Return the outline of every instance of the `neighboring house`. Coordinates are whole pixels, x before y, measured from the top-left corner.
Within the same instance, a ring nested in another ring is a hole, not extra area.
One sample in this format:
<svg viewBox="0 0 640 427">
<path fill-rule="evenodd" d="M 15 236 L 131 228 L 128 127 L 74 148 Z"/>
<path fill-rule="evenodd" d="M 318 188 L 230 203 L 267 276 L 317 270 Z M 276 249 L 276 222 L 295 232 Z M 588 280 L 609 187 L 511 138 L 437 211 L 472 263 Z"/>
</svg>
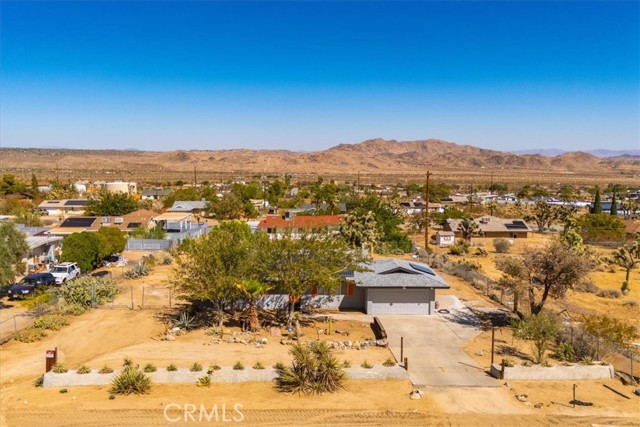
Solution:
<svg viewBox="0 0 640 427">
<path fill-rule="evenodd" d="M 501 204 L 513 204 L 517 202 L 518 198 L 514 194 L 496 195 L 491 194 L 489 195 L 482 196 L 482 203 L 487 204 L 495 201 L 496 203 Z"/>
<path fill-rule="evenodd" d="M 326 212 L 329 208 L 329 205 L 326 203 L 321 203 L 318 209 L 315 203 L 310 203 L 306 204 L 302 204 L 299 211 L 306 212 L 312 212 L 318 210 Z M 336 208 L 340 214 L 346 214 L 347 210 L 346 204 L 342 202 L 336 204 Z"/>
<path fill-rule="evenodd" d="M 435 237 L 436 245 L 440 246 L 441 247 L 449 246 L 455 243 L 455 233 L 451 231 L 445 231 L 441 230 L 441 231 L 436 232 Z"/>
<path fill-rule="evenodd" d="M 161 188 L 156 188 L 152 189 L 143 190 L 141 194 L 141 200 L 161 200 L 171 195 L 173 190 Z"/>
<path fill-rule="evenodd" d="M 479 230 L 483 233 L 482 237 L 491 238 L 528 238 L 532 230 L 526 222 L 522 219 L 504 219 L 488 215 L 473 220 L 479 225 Z M 455 232 L 456 237 L 461 237 L 459 226 L 463 220 L 457 219 L 450 219 L 443 227 L 443 231 Z"/>
<path fill-rule="evenodd" d="M 176 212 L 168 212 L 160 215 L 156 216 L 151 219 L 152 224 L 160 226 L 169 233 L 187 231 L 197 227 L 198 224 L 192 213 L 184 212 L 186 213 Z"/>
<path fill-rule="evenodd" d="M 152 219 L 157 214 L 151 211 L 143 209 L 140 209 L 125 215 L 109 217 L 101 217 L 101 226 L 110 226 L 115 227 L 124 232 L 128 233 L 140 228 L 148 228 Z"/>
<path fill-rule="evenodd" d="M 640 234 L 640 220 L 634 220 L 626 219 L 628 220 L 623 219 L 622 222 L 624 223 L 625 227 L 625 232 L 628 238 L 632 240 L 633 240 L 637 239 Z"/>
<path fill-rule="evenodd" d="M 289 219 L 286 219 L 280 216 L 268 216 L 261 220 L 257 227 L 258 231 L 264 231 L 268 234 L 273 235 L 279 235 L 290 229 L 294 235 L 306 230 L 310 230 L 322 228 L 327 228 L 330 230 L 337 230 L 342 222 L 344 217 L 336 215 L 324 215 L 320 216 L 295 216 Z"/>
<path fill-rule="evenodd" d="M 28 246 L 27 267 L 29 271 L 36 271 L 40 266 L 44 266 L 56 260 L 56 252 L 60 249 L 63 238 L 62 236 L 31 236 L 24 238 Z"/>
<path fill-rule="evenodd" d="M 45 210 L 51 216 L 66 216 L 71 214 L 76 215 L 83 215 L 90 200 L 84 199 L 61 199 L 59 200 L 44 200 L 38 207 L 38 209 Z"/>
<path fill-rule="evenodd" d="M 91 232 L 96 232 L 101 226 L 101 221 L 96 217 L 73 216 L 66 219 L 57 227 L 47 231 L 45 235 L 52 236 L 65 236 L 73 233 L 77 233 L 86 231 Z"/>
<path fill-rule="evenodd" d="M 170 207 L 166 212 L 175 213 L 186 213 L 199 214 L 204 212 L 206 208 L 208 203 L 206 200 L 203 199 L 199 201 L 175 201 L 172 207 Z"/>
</svg>

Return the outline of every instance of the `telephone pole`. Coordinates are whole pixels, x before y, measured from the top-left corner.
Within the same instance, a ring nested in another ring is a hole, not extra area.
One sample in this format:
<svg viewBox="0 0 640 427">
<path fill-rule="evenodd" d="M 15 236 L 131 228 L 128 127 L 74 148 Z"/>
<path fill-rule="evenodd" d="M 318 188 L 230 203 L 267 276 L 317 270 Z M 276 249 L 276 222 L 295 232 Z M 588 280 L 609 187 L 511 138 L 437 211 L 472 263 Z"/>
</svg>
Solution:
<svg viewBox="0 0 640 427">
<path fill-rule="evenodd" d="M 426 177 L 425 192 L 425 250 L 429 250 L 429 229 L 428 231 L 429 225 L 429 185 L 430 171 L 427 171 Z"/>
</svg>

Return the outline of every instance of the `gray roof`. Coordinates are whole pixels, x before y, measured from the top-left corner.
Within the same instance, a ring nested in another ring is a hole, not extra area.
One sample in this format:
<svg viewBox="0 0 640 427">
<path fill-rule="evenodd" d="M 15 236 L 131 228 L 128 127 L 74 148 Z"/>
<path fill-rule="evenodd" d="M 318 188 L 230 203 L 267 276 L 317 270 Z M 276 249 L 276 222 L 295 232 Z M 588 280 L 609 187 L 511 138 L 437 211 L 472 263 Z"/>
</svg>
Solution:
<svg viewBox="0 0 640 427">
<path fill-rule="evenodd" d="M 63 237 L 57 236 L 32 236 L 24 238 L 30 250 L 35 248 L 63 240 Z"/>
<path fill-rule="evenodd" d="M 205 209 L 208 202 L 204 201 L 175 201 L 172 207 L 166 210 L 169 212 L 190 212 L 196 209 L 201 209 L 199 210 Z"/>
<path fill-rule="evenodd" d="M 473 220 L 478 224 L 480 230 L 486 233 L 497 232 L 531 232 L 532 230 L 523 219 L 505 219 L 487 215 Z M 444 225 L 445 229 L 457 232 L 462 220 L 458 219 L 451 219 Z"/>
<path fill-rule="evenodd" d="M 372 288 L 434 288 L 447 289 L 451 287 L 427 265 L 422 263 L 397 259 L 378 259 L 362 265 L 370 271 L 361 272 L 353 271 L 353 279 L 357 287 Z"/>
<path fill-rule="evenodd" d="M 311 211 L 316 210 L 316 204 L 314 203 L 310 203 L 308 204 L 302 204 L 301 206 L 301 210 L 304 211 Z M 340 202 L 336 204 L 337 209 L 341 212 L 346 212 L 347 210 L 346 203 Z M 322 203 L 319 207 L 320 210 L 326 210 L 330 207 L 327 203 Z"/>
<path fill-rule="evenodd" d="M 148 189 L 141 192 L 142 196 L 162 196 L 162 197 L 171 195 L 172 191 L 171 189 Z"/>
</svg>

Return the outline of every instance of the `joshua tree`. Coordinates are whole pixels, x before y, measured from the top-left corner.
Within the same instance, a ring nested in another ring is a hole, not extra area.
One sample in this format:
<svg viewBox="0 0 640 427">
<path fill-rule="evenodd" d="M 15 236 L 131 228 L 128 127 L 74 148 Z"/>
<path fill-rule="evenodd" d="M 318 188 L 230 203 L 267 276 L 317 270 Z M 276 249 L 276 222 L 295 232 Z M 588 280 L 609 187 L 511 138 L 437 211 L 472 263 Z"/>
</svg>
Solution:
<svg viewBox="0 0 640 427">
<path fill-rule="evenodd" d="M 471 219 L 463 219 L 460 223 L 457 230 L 461 233 L 462 237 L 466 242 L 470 243 L 473 236 L 482 236 L 483 234 L 479 227 L 478 223 Z"/>
<path fill-rule="evenodd" d="M 626 246 L 619 247 L 613 256 L 614 261 L 621 267 L 625 268 L 626 272 L 625 284 L 627 284 L 622 286 L 628 288 L 629 284 L 630 274 L 631 270 L 635 267 L 636 263 L 636 259 L 634 257 L 634 252 L 638 242 L 634 242 L 634 245 L 630 247 Z"/>
</svg>

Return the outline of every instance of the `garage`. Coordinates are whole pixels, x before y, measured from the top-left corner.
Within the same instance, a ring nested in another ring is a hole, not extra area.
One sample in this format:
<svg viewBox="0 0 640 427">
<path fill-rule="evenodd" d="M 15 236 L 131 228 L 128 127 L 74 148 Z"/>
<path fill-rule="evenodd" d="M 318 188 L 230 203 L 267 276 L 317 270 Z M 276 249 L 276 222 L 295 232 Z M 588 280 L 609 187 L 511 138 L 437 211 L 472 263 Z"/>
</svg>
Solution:
<svg viewBox="0 0 640 427">
<path fill-rule="evenodd" d="M 449 285 L 426 264 L 398 259 L 377 259 L 365 264 L 363 271 L 353 271 L 351 279 L 357 287 L 364 289 L 364 305 L 367 314 L 379 315 L 384 314 L 419 315 L 428 315 L 435 314 L 436 289 L 449 289 Z"/>
<path fill-rule="evenodd" d="M 435 301 L 435 291 L 432 289 L 416 288 L 418 289 L 376 288 L 367 289 L 367 302 L 366 313 L 371 314 L 422 314 L 420 315 L 432 314 L 431 303 Z"/>
</svg>

